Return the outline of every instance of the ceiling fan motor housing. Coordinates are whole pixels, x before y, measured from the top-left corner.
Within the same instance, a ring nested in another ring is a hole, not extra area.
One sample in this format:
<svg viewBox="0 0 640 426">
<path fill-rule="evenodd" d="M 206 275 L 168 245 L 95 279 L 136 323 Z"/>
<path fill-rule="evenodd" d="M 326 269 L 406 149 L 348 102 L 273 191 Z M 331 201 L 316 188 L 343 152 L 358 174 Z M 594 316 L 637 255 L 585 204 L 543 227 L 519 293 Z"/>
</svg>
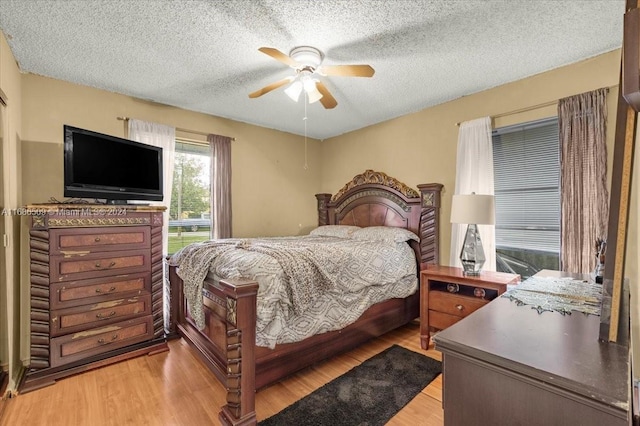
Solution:
<svg viewBox="0 0 640 426">
<path fill-rule="evenodd" d="M 323 55 L 321 51 L 313 47 L 309 46 L 299 46 L 291 49 L 289 56 L 296 61 L 304 65 L 304 67 L 310 67 L 314 69 L 314 70 L 321 64 L 323 59 Z"/>
</svg>

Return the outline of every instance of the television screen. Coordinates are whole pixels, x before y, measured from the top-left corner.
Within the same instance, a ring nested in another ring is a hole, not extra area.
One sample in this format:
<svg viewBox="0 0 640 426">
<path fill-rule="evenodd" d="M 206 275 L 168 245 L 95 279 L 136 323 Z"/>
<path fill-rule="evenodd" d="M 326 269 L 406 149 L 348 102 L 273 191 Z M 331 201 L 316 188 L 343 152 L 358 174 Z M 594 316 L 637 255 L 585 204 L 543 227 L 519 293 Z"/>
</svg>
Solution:
<svg viewBox="0 0 640 426">
<path fill-rule="evenodd" d="M 103 199 L 110 203 L 114 203 L 139 200 L 161 201 L 163 197 L 162 148 L 66 125 L 64 129 L 64 197 L 73 197 Z"/>
</svg>

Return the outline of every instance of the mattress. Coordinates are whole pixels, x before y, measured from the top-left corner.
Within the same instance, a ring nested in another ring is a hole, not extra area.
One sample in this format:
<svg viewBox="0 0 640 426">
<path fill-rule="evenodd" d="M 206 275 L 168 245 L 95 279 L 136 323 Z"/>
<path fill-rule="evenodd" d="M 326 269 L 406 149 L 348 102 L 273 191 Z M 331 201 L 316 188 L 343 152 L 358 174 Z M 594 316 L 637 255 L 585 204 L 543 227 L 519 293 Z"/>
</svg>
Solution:
<svg viewBox="0 0 640 426">
<path fill-rule="evenodd" d="M 190 312 L 200 329 L 205 325 L 201 305 L 202 281 L 206 278 L 217 280 L 227 278 L 247 278 L 258 281 L 256 342 L 258 346 L 273 347 L 277 344 L 296 342 L 316 334 L 342 329 L 355 321 L 371 306 L 387 299 L 408 297 L 418 289 L 417 269 L 414 251 L 407 243 L 384 240 L 359 240 L 326 236 L 307 236 L 217 240 L 191 245 L 174 255 L 172 261 L 179 265 L 178 274 L 183 279 Z"/>
</svg>

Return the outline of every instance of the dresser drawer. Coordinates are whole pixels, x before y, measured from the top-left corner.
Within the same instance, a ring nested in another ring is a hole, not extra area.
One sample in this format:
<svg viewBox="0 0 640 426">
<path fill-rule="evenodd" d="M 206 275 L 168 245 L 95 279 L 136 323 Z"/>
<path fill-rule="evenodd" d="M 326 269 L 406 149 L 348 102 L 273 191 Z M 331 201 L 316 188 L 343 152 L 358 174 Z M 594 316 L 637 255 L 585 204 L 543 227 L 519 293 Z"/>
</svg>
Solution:
<svg viewBox="0 0 640 426">
<path fill-rule="evenodd" d="M 433 310 L 460 317 L 464 317 L 468 315 L 486 304 L 486 300 L 464 296 L 457 295 L 453 293 L 438 291 L 431 291 L 429 294 L 429 311 Z"/>
<path fill-rule="evenodd" d="M 151 276 L 150 272 L 114 276 L 110 277 L 53 283 L 50 287 L 50 309 L 55 310 L 81 305 L 96 303 L 111 299 L 128 297 L 141 295 L 146 292 L 151 293 Z"/>
<path fill-rule="evenodd" d="M 64 256 L 50 256 L 50 283 L 64 281 L 93 278 L 148 271 L 150 270 L 151 261 L 150 257 L 152 253 L 147 248 L 146 250 L 124 251 L 115 253 L 109 252 L 82 254 L 76 254 Z"/>
<path fill-rule="evenodd" d="M 151 297 L 149 293 L 145 295 L 122 299 L 116 299 L 102 302 L 90 305 L 80 306 L 51 312 L 50 328 L 52 336 L 57 336 L 68 333 L 80 331 L 132 318 L 151 314 Z"/>
<path fill-rule="evenodd" d="M 67 254 L 72 254 L 78 252 L 89 252 L 119 250 L 117 251 L 150 248 L 150 228 L 143 226 L 128 227 L 78 228 L 50 229 L 50 255 Z"/>
<path fill-rule="evenodd" d="M 51 339 L 50 346 L 51 367 L 55 367 L 96 355 L 148 340 L 153 339 L 153 324 L 152 315 L 136 319 L 117 323 L 107 326 L 57 337 Z"/>
</svg>

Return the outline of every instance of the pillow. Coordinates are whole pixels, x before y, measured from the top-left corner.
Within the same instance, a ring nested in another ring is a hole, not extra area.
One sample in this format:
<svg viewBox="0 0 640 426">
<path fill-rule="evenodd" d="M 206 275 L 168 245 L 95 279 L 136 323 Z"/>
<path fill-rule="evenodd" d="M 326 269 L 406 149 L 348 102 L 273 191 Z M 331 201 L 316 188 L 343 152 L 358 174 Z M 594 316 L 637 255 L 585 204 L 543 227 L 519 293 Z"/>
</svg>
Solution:
<svg viewBox="0 0 640 426">
<path fill-rule="evenodd" d="M 318 236 L 323 236 L 343 238 L 352 238 L 352 234 L 356 231 L 362 229 L 358 226 L 346 225 L 325 225 L 317 228 L 311 231 L 309 235 Z"/>
<path fill-rule="evenodd" d="M 374 226 L 362 228 L 353 233 L 352 238 L 358 240 L 380 241 L 401 243 L 399 242 L 405 242 L 411 240 L 419 241 L 419 237 L 412 232 L 404 228 L 381 226 Z"/>
</svg>

